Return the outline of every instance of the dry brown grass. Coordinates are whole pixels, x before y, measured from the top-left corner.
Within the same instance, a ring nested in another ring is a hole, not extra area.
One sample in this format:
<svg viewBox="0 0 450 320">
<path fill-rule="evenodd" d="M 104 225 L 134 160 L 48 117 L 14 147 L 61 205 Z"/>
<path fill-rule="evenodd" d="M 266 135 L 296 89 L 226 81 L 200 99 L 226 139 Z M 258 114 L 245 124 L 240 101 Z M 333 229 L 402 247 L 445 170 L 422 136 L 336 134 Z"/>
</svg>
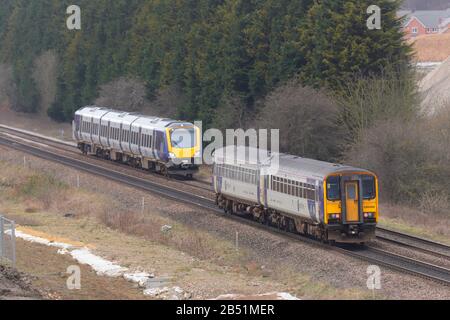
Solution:
<svg viewBox="0 0 450 320">
<path fill-rule="evenodd" d="M 33 214 L 40 211 L 49 211 L 59 215 L 80 219 L 93 218 L 110 228 L 127 234 L 139 236 L 151 241 L 174 248 L 200 259 L 219 261 L 225 256 L 233 262 L 240 262 L 240 254 L 236 253 L 231 246 L 216 239 L 210 235 L 180 224 L 168 218 L 162 217 L 154 213 L 151 208 L 145 208 L 143 212 L 139 206 L 124 203 L 104 194 L 96 194 L 83 189 L 78 189 L 68 185 L 52 175 L 37 172 L 31 169 L 16 166 L 0 161 L 0 192 L 4 190 L 9 199 L 19 199 L 25 206 L 25 210 L 31 218 L 21 217 L 19 223 L 26 225 L 33 225 L 37 224 L 32 219 Z M 164 225 L 169 225 L 173 228 L 166 233 L 161 230 Z"/>
<path fill-rule="evenodd" d="M 380 206 L 381 224 L 383 226 L 400 230 L 409 233 L 443 242 L 450 243 L 450 220 L 447 212 L 444 214 L 435 212 L 428 209 L 415 208 L 407 205 L 391 204 L 384 203 Z"/>
<path fill-rule="evenodd" d="M 410 41 L 413 45 L 413 47 L 416 53 L 416 60 L 419 62 L 432 62 L 443 61 L 450 56 L 450 33 L 443 34 L 427 35 L 418 37 Z"/>
</svg>

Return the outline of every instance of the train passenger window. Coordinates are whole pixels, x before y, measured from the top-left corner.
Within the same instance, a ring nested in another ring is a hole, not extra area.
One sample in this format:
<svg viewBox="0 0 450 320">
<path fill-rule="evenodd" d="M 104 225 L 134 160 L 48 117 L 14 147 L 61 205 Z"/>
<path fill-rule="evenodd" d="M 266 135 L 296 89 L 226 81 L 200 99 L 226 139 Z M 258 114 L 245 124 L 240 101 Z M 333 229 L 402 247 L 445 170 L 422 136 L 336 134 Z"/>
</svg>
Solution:
<svg viewBox="0 0 450 320">
<path fill-rule="evenodd" d="M 315 200 L 315 190 L 309 189 L 308 192 L 308 200 Z"/>
<path fill-rule="evenodd" d="M 340 177 L 336 176 L 333 176 L 328 178 L 326 183 L 327 187 L 327 199 L 332 201 L 341 199 L 340 182 Z"/>
<path fill-rule="evenodd" d="M 374 199 L 376 196 L 375 185 L 375 181 L 374 177 L 366 175 L 368 176 L 362 176 L 362 185 L 363 199 Z"/>
</svg>

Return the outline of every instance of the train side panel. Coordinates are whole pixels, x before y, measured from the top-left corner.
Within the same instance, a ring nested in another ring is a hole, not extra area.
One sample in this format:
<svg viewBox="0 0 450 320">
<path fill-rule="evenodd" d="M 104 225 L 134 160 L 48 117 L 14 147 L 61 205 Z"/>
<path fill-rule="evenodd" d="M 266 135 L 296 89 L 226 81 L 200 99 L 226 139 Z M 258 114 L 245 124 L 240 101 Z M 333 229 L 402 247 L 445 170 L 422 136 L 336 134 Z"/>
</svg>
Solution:
<svg viewBox="0 0 450 320">
<path fill-rule="evenodd" d="M 248 203 L 253 204 L 259 204 L 259 200 L 258 195 L 259 191 L 259 187 L 256 185 L 221 177 L 221 192 L 222 194 L 236 199 L 240 199 Z M 218 185 L 217 188 L 218 190 Z"/>
<path fill-rule="evenodd" d="M 310 219 L 316 222 L 316 214 L 315 210 L 310 210 L 309 204 L 307 199 L 303 199 L 299 198 L 286 194 L 281 193 L 267 189 L 267 196 L 268 200 L 267 204 L 268 208 L 277 210 L 281 212 L 284 212 L 294 216 L 298 216 L 305 219 Z"/>
</svg>

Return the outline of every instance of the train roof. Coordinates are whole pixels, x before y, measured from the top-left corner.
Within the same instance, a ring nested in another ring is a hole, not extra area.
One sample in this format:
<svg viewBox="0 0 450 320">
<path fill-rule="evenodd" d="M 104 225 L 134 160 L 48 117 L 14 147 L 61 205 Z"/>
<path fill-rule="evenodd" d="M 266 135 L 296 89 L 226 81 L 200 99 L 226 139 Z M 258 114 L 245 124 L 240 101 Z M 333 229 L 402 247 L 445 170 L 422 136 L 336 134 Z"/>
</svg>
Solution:
<svg viewBox="0 0 450 320">
<path fill-rule="evenodd" d="M 369 174 L 374 174 L 366 169 L 340 164 L 336 164 L 282 153 L 271 153 L 270 151 L 251 148 L 231 146 L 216 150 L 214 156 L 216 161 L 220 163 L 247 165 L 254 167 L 256 163 L 260 168 L 269 163 L 274 164 L 277 156 L 279 160 L 279 169 L 277 175 L 287 176 L 288 178 L 290 175 L 324 179 L 333 174 L 349 172 L 365 172 Z M 257 160 L 255 157 L 257 154 Z"/>
<path fill-rule="evenodd" d="M 134 122 L 137 124 L 144 126 L 148 126 L 156 128 L 166 128 L 182 126 L 192 126 L 192 123 L 165 118 L 156 117 L 143 115 L 138 113 L 127 112 L 106 108 L 95 106 L 87 106 L 78 110 L 75 114 L 83 116 L 96 118 L 98 119 L 104 117 L 109 120 L 119 120 L 127 123 Z"/>
</svg>

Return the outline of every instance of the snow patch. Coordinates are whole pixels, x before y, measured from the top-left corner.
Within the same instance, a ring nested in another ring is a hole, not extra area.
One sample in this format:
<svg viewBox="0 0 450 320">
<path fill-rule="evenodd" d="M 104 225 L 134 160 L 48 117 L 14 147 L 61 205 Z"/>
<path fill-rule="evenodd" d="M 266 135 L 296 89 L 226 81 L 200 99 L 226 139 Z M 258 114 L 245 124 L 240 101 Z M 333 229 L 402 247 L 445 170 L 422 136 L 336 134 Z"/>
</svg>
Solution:
<svg viewBox="0 0 450 320">
<path fill-rule="evenodd" d="M 147 284 L 150 278 L 154 278 L 154 275 L 149 273 L 143 272 L 139 272 L 137 273 L 125 273 L 123 276 L 125 279 L 131 282 L 136 283 L 141 287 L 143 288 L 146 287 Z"/>
<path fill-rule="evenodd" d="M 98 275 L 112 277 L 122 277 L 126 280 L 137 284 L 141 287 L 146 288 L 146 284 L 148 283 L 149 279 L 154 278 L 154 275 L 146 272 L 126 272 L 130 269 L 121 266 L 94 254 L 87 247 L 79 248 L 67 243 L 57 242 L 53 242 L 47 239 L 27 234 L 21 231 L 17 230 L 15 232 L 16 237 L 29 242 L 58 248 L 57 254 L 68 254 L 80 264 L 89 265 Z M 143 294 L 147 294 L 145 290 Z"/>
<path fill-rule="evenodd" d="M 71 256 L 81 264 L 89 265 L 98 275 L 102 275 L 112 277 L 118 277 L 123 276 L 128 269 L 95 255 L 86 248 L 76 249 L 70 252 Z"/>
<path fill-rule="evenodd" d="M 64 243 L 50 241 L 50 240 L 30 235 L 27 234 L 17 230 L 15 232 L 15 236 L 29 242 L 34 243 L 45 245 L 47 246 L 59 248 L 61 250 L 67 250 L 72 247 L 72 245 Z M 10 232 L 12 231 L 8 230 L 9 234 L 12 233 Z"/>
<path fill-rule="evenodd" d="M 300 299 L 288 293 L 284 292 L 274 292 L 270 293 L 252 295 L 232 294 L 226 294 L 222 295 L 212 300 L 240 300 L 257 299 L 255 300 L 261 299 L 265 299 L 269 298 L 271 300 L 300 300 Z"/>
<path fill-rule="evenodd" d="M 280 292 L 282 293 L 277 293 L 277 295 L 279 298 L 279 300 L 300 300 L 300 299 L 290 294 L 285 292 Z"/>
</svg>

